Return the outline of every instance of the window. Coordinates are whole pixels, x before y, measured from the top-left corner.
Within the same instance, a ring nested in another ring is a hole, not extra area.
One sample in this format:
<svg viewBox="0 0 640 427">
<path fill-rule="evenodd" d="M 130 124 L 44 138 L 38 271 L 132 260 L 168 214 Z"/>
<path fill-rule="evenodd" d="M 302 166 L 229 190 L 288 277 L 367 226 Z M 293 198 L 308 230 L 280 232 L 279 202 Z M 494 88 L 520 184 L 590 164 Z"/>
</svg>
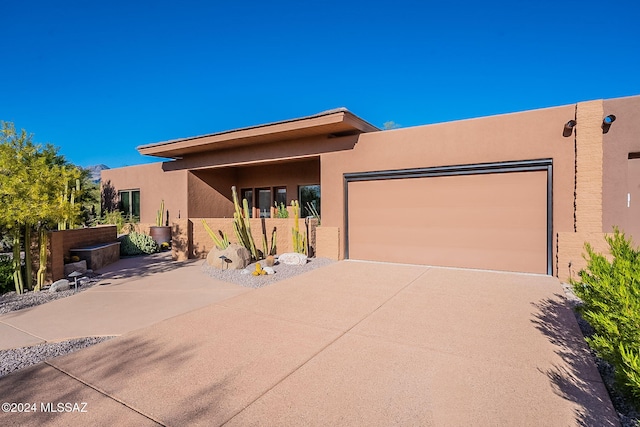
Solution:
<svg viewBox="0 0 640 427">
<path fill-rule="evenodd" d="M 275 199 L 275 203 L 279 206 L 282 204 L 287 205 L 287 202 L 286 187 L 275 187 L 274 189 Z"/>
<path fill-rule="evenodd" d="M 125 190 L 118 192 L 119 198 L 119 208 L 125 217 L 131 219 L 140 217 L 140 190 Z"/>
<path fill-rule="evenodd" d="M 271 208 L 271 190 L 267 188 L 268 189 L 256 189 L 257 195 L 257 207 L 259 211 L 259 218 L 270 218 Z"/>
<path fill-rule="evenodd" d="M 242 193 L 240 195 L 241 201 L 240 199 L 241 208 L 243 205 L 243 199 L 246 199 L 248 203 L 249 217 L 252 217 L 253 199 L 253 190 L 251 189 L 242 189 L 240 193 Z"/>
<path fill-rule="evenodd" d="M 299 200 L 301 211 L 301 217 L 314 216 L 314 209 L 320 216 L 320 185 L 305 185 L 303 186 L 299 186 Z"/>
</svg>

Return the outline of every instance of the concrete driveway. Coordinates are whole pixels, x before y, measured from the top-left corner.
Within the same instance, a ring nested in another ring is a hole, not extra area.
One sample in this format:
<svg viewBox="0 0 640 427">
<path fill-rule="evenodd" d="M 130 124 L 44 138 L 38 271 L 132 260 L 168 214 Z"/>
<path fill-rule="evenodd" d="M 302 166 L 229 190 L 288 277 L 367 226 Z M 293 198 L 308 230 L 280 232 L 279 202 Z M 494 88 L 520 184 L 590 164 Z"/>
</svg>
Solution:
<svg viewBox="0 0 640 427">
<path fill-rule="evenodd" d="M 513 426 L 618 425 L 615 412 L 556 279 L 546 276 L 349 261 L 343 261 L 264 288 L 246 291 L 75 353 L 0 378 L 0 395 L 4 401 L 37 403 L 37 413 L 0 413 L 0 425 L 130 425 L 275 426 L 326 425 Z M 83 413 L 42 413 L 41 402 L 86 403 Z M 152 288 L 154 275 L 140 282 Z"/>
</svg>

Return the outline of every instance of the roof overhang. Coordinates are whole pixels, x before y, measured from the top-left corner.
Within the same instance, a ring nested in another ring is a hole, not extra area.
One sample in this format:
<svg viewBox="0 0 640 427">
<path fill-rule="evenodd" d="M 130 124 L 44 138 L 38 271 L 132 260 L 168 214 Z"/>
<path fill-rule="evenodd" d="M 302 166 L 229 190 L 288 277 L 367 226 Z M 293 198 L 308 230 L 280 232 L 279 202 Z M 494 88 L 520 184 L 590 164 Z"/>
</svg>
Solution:
<svg viewBox="0 0 640 427">
<path fill-rule="evenodd" d="M 271 142 L 322 137 L 328 138 L 352 135 L 380 130 L 344 108 L 340 108 L 305 117 L 222 132 L 144 145 L 136 147 L 140 154 L 168 158 L 180 158 L 189 155 L 217 150 Z"/>
</svg>

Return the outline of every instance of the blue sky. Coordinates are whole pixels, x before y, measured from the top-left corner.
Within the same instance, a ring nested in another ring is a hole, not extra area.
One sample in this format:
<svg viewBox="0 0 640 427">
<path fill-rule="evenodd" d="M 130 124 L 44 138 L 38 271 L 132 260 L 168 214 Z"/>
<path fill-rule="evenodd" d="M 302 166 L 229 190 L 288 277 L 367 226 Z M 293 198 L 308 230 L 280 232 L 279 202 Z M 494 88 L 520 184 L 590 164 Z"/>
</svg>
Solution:
<svg viewBox="0 0 640 427">
<path fill-rule="evenodd" d="M 404 127 L 568 104 L 580 101 L 640 94 L 640 6 L 637 0 L 607 1 L 406 1 L 208 1 L 16 1 L 0 0 L 2 59 L 0 63 L 0 118 L 34 134 L 34 141 L 54 143 L 68 160 L 81 166 L 103 163 L 113 168 L 159 160 L 138 155 L 138 145 L 293 118 L 343 106 L 379 127 L 391 120 Z"/>
</svg>

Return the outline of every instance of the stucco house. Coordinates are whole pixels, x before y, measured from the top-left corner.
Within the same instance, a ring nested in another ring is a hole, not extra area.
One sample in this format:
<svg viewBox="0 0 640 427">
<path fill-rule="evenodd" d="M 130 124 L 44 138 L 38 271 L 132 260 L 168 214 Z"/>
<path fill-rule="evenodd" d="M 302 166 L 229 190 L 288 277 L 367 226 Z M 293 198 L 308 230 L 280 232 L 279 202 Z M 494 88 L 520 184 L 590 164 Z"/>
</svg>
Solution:
<svg viewBox="0 0 640 427">
<path fill-rule="evenodd" d="M 228 218 L 232 216 L 231 186 L 236 186 L 242 197 L 248 199 L 255 217 L 271 217 L 273 202 L 288 204 L 295 199 L 314 204 L 320 210 L 321 224 L 315 231 L 315 249 L 318 256 L 550 274 L 565 280 L 584 266 L 583 246 L 588 240 L 598 249 L 606 248 L 603 236 L 616 226 L 640 242 L 640 96 L 605 100 L 598 100 L 551 108 L 437 124 L 383 131 L 343 108 L 296 119 L 140 146 L 139 153 L 168 160 L 156 163 L 102 171 L 102 183 L 118 192 L 123 210 L 139 216 L 141 223 L 152 223 L 163 198 L 174 228 L 175 258 L 202 256 L 203 235 L 198 229 L 201 218 Z"/>
</svg>

